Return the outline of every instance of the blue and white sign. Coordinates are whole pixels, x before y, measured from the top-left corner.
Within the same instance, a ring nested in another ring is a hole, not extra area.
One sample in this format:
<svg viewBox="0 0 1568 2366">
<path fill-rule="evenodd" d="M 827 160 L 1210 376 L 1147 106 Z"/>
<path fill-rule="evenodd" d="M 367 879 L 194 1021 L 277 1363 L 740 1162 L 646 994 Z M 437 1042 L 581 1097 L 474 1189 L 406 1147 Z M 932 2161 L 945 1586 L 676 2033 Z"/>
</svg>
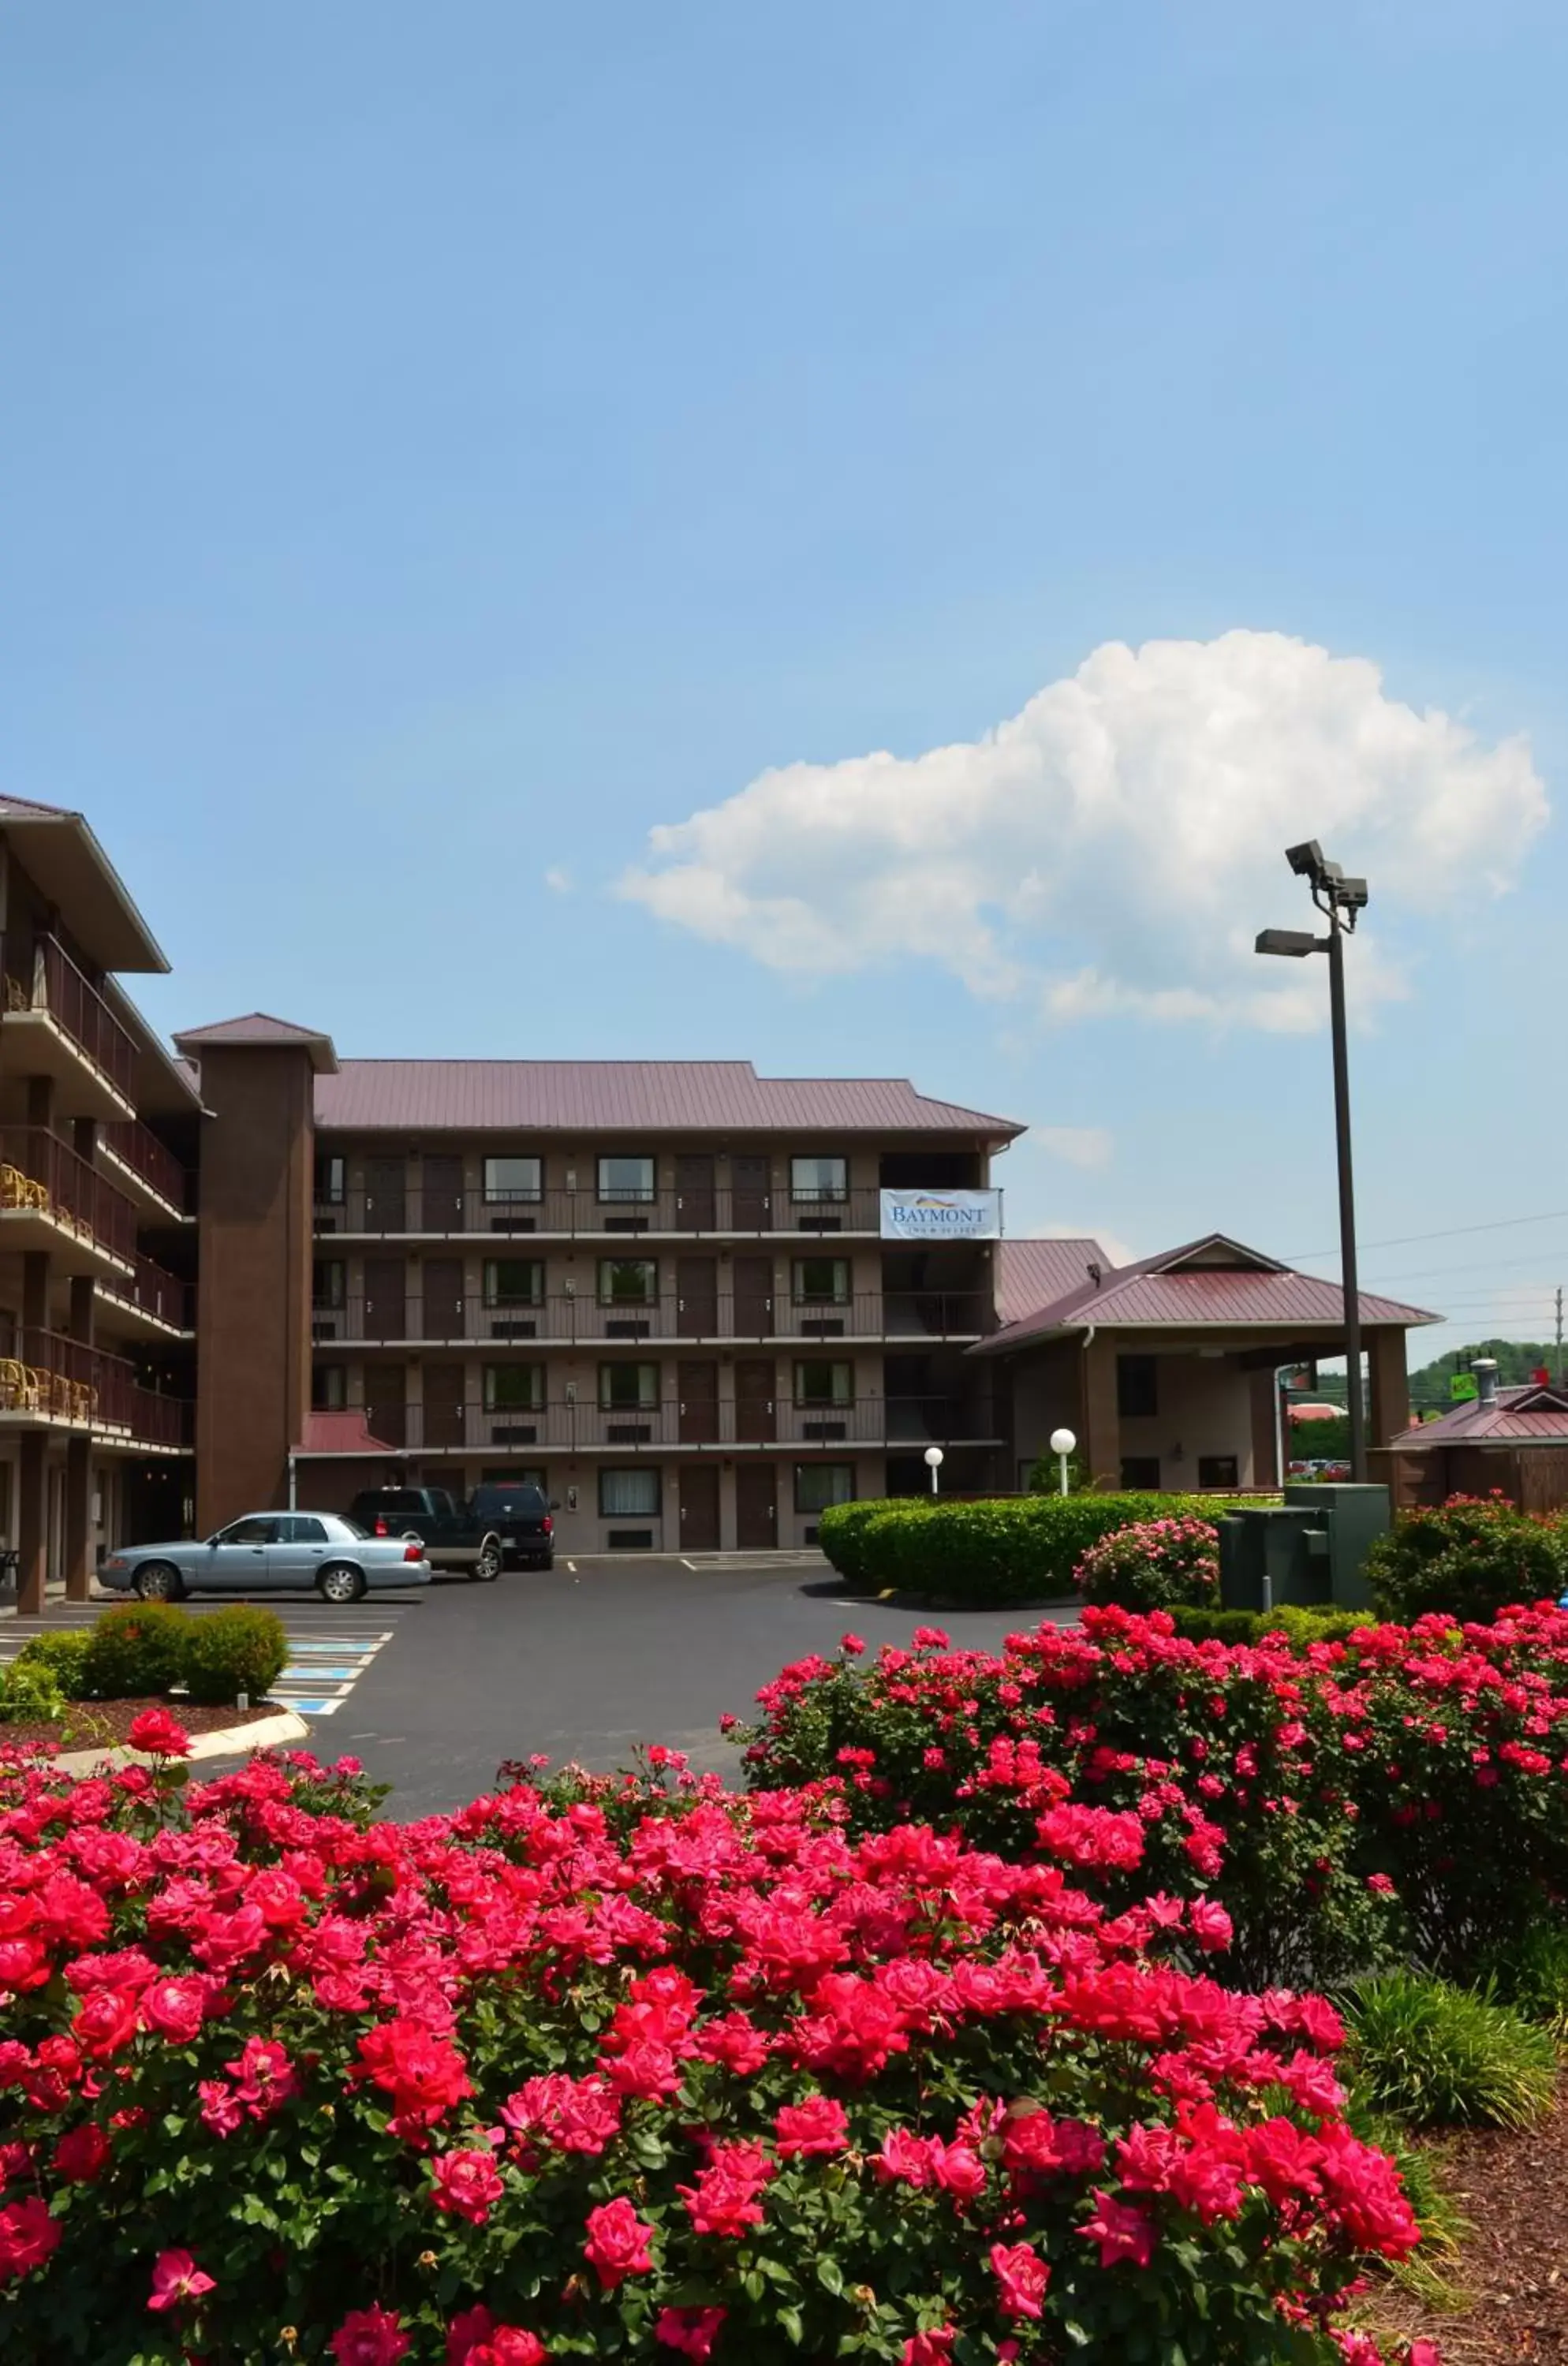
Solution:
<svg viewBox="0 0 1568 2366">
<path fill-rule="evenodd" d="M 880 1195 L 880 1235 L 886 1240 L 991 1240 L 1001 1236 L 1001 1192 L 994 1189 L 953 1190 L 927 1188 L 923 1189 L 882 1189 Z"/>
</svg>

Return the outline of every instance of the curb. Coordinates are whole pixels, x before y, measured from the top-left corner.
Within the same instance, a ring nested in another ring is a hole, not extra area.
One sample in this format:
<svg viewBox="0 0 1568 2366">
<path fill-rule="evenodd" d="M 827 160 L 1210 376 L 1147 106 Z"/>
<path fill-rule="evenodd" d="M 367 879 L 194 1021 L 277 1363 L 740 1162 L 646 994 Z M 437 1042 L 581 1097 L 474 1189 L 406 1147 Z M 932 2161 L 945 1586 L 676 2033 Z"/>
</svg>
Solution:
<svg viewBox="0 0 1568 2366">
<path fill-rule="evenodd" d="M 310 1728 L 303 1718 L 293 1711 L 282 1711 L 267 1718 L 254 1720 L 243 1727 L 214 1729 L 190 1737 L 190 1750 L 182 1763 L 208 1758 L 285 1746 L 310 1739 Z M 152 1755 L 120 1745 L 61 1753 L 49 1762 L 51 1768 L 72 1774 L 88 1774 L 98 1768 L 111 1771 L 126 1764 L 152 1764 Z"/>
</svg>

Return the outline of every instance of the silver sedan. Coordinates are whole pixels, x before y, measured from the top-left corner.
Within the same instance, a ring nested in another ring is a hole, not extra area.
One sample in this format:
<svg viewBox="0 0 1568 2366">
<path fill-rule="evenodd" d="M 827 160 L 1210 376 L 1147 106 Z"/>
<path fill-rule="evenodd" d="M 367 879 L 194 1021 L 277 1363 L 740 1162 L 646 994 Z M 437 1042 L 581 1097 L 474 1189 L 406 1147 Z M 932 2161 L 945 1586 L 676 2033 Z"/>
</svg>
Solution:
<svg viewBox="0 0 1568 2366">
<path fill-rule="evenodd" d="M 206 1539 L 123 1547 L 105 1560 L 97 1573 L 103 1586 L 150 1600 L 173 1601 L 190 1592 L 249 1593 L 314 1590 L 327 1602 L 349 1605 L 371 1589 L 430 1584 L 433 1572 L 423 1544 L 413 1540 L 371 1538 L 355 1523 L 337 1515 L 292 1513 L 246 1515 Z"/>
</svg>

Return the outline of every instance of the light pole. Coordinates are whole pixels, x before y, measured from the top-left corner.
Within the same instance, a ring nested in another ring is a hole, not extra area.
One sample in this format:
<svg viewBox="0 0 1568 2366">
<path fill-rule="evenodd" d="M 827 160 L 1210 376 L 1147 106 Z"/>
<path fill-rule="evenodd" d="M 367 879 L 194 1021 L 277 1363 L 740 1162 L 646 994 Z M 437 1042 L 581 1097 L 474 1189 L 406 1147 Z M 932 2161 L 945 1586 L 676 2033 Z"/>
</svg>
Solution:
<svg viewBox="0 0 1568 2366">
<path fill-rule="evenodd" d="M 925 1450 L 924 1460 L 930 1471 L 931 1493 L 935 1496 L 939 1492 L 939 1471 L 944 1460 L 943 1449 L 933 1444 Z"/>
<path fill-rule="evenodd" d="M 1262 930 L 1255 941 L 1258 953 L 1295 958 L 1324 952 L 1328 959 L 1343 1300 L 1347 1360 L 1351 1475 L 1355 1482 L 1366 1482 L 1365 1411 L 1362 1399 L 1360 1322 L 1354 1208 L 1343 951 L 1344 936 L 1355 930 L 1357 918 L 1370 899 L 1365 878 L 1346 878 L 1340 865 L 1327 861 L 1315 839 L 1287 849 L 1286 858 L 1294 873 L 1308 879 L 1314 902 L 1329 924 L 1326 937 L 1274 928 Z"/>
<path fill-rule="evenodd" d="M 1052 1433 L 1049 1441 L 1049 1448 L 1059 1459 L 1060 1493 L 1065 1496 L 1069 1493 L 1068 1461 L 1077 1446 L 1076 1435 L 1067 1427 L 1060 1427 Z"/>
</svg>

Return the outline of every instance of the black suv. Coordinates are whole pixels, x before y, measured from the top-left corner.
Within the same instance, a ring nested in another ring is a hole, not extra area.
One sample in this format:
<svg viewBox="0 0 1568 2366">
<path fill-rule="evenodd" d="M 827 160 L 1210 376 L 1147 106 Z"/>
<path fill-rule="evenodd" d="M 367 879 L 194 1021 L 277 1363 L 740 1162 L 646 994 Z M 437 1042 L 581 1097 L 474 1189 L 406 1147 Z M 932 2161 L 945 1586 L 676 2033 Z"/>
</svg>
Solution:
<svg viewBox="0 0 1568 2366">
<path fill-rule="evenodd" d="M 472 1522 L 486 1531 L 501 1536 L 507 1565 L 548 1569 L 554 1564 L 554 1527 L 550 1504 L 542 1490 L 533 1483 L 483 1483 L 474 1490 L 468 1507 Z"/>
</svg>

